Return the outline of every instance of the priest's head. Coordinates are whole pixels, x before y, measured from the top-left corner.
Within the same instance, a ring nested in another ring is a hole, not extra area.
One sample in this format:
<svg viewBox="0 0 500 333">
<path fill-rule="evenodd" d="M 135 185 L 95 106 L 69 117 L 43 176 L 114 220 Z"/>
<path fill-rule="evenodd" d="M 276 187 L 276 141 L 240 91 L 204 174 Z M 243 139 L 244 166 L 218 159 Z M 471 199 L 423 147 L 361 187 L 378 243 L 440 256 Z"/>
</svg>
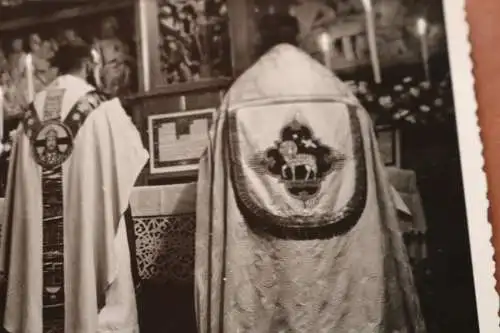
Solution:
<svg viewBox="0 0 500 333">
<path fill-rule="evenodd" d="M 299 30 L 297 19 L 287 13 L 272 13 L 263 16 L 259 23 L 259 31 L 261 38 L 260 53 L 263 54 L 275 46 L 284 43 L 297 46 L 297 41 Z"/>
<path fill-rule="evenodd" d="M 59 75 L 71 75 L 82 78 L 92 84 L 95 84 L 94 73 L 95 64 L 93 60 L 91 47 L 82 43 L 75 44 L 66 44 L 60 47 L 54 57 L 53 64 L 59 71 Z"/>
</svg>

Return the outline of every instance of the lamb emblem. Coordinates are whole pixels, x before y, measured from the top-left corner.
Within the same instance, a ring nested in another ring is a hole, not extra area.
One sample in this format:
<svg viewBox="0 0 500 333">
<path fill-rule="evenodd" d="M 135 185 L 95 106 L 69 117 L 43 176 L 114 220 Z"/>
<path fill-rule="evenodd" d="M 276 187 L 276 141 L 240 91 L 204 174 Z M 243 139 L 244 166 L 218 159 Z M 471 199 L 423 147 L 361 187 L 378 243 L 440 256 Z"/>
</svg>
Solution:
<svg viewBox="0 0 500 333">
<path fill-rule="evenodd" d="M 298 154 L 298 148 L 297 144 L 293 141 L 289 140 L 290 141 L 285 141 L 280 144 L 279 151 L 283 158 L 285 163 L 282 167 L 282 177 L 286 177 L 286 170 L 289 169 L 292 174 L 292 181 L 296 181 L 296 171 L 297 167 L 304 167 L 306 171 L 305 181 L 309 180 L 312 175 L 316 176 L 318 172 L 316 157 L 312 155 L 308 154 Z"/>
<path fill-rule="evenodd" d="M 289 193 L 302 200 L 307 200 L 317 194 L 319 190 L 324 177 L 333 171 L 342 168 L 346 159 L 345 155 L 323 144 L 315 138 L 311 129 L 307 126 L 295 119 L 286 125 L 281 131 L 280 140 L 276 141 L 274 146 L 265 152 L 265 165 L 268 173 L 280 179 L 285 185 Z"/>
</svg>

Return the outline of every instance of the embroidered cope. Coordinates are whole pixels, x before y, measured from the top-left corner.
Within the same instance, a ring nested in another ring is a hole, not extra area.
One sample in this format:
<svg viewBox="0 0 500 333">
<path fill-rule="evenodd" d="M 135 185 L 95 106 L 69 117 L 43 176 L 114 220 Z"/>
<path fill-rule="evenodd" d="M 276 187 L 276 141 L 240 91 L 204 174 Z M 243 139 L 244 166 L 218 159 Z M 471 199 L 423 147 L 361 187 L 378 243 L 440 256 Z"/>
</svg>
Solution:
<svg viewBox="0 0 500 333">
<path fill-rule="evenodd" d="M 135 181 L 147 158 L 138 133 L 117 99 L 108 100 L 82 80 L 71 76 L 61 76 L 36 96 L 32 106 L 26 111 L 23 123 L 19 128 L 12 154 L 6 198 L 6 212 L 2 227 L 0 249 L 0 270 L 5 278 L 6 289 L 5 310 L 3 314 L 3 327 L 10 333 L 86 333 L 107 332 L 138 333 L 137 313 L 124 213 Z"/>
<path fill-rule="evenodd" d="M 210 143 L 201 161 L 197 197 L 196 266 L 195 278 L 197 319 L 200 333 L 237 332 L 242 333 L 355 333 L 424 333 L 425 329 L 406 251 L 397 219 L 395 193 L 390 186 L 381 161 L 369 116 L 345 85 L 325 68 L 300 50 L 290 45 L 279 45 L 270 51 L 236 81 L 227 93 L 210 134 Z"/>
</svg>

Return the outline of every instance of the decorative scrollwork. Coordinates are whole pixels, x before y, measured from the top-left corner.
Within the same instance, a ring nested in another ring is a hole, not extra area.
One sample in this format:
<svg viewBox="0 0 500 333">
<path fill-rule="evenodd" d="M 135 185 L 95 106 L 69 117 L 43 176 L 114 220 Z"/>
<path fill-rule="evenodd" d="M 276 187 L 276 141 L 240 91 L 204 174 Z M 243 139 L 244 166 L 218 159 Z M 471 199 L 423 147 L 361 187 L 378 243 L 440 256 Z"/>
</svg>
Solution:
<svg viewBox="0 0 500 333">
<path fill-rule="evenodd" d="M 171 281 L 187 283 L 192 281 L 194 276 L 195 236 L 196 222 L 195 213 L 178 215 L 169 215 L 146 217 L 134 217 L 136 240 L 136 251 L 139 273 L 142 279 L 160 283 Z M 405 233 L 405 240 L 411 261 L 416 264 L 426 257 L 425 233 Z"/>
<path fill-rule="evenodd" d="M 194 240 L 196 219 L 194 214 L 189 214 L 164 216 L 144 217 L 134 217 L 134 221 L 136 237 L 136 248 L 139 273 L 142 279 L 160 282 L 170 281 L 185 282 L 193 279 L 194 265 Z"/>
</svg>

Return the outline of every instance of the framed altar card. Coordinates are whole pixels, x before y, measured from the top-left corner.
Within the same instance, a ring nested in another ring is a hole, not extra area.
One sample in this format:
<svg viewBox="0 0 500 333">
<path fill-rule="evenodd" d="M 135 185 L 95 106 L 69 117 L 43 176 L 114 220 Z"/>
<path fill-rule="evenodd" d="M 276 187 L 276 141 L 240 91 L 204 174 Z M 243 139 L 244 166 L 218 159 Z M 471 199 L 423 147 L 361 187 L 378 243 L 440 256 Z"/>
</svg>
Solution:
<svg viewBox="0 0 500 333">
<path fill-rule="evenodd" d="M 208 132 L 212 124 L 215 110 L 215 108 L 203 109 L 148 116 L 149 153 L 150 151 L 150 174 L 155 175 L 162 175 L 170 177 L 183 176 L 197 173 L 199 160 L 208 143 Z"/>
</svg>

